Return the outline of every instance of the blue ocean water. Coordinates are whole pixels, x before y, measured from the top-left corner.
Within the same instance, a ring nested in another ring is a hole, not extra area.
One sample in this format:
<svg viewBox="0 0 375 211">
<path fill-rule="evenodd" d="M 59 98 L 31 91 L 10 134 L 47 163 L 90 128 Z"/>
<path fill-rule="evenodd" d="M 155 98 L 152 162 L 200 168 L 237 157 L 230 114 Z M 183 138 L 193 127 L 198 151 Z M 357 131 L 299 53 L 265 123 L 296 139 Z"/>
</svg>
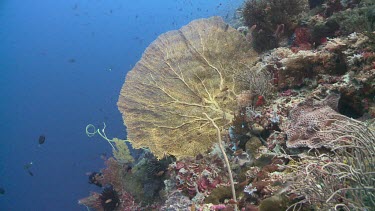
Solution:
<svg viewBox="0 0 375 211">
<path fill-rule="evenodd" d="M 107 126 L 106 132 L 109 137 L 125 138 L 126 136 L 121 116 L 117 109 L 116 102 L 126 74 L 140 58 L 145 48 L 160 34 L 170 30 L 177 29 L 194 19 L 216 15 L 226 16 L 241 4 L 241 0 L 220 1 L 216 0 L 139 0 L 135 1 L 123 0 L 66 0 L 62 1 L 50 0 L 1 0 L 0 5 L 0 182 L 0 187 L 6 191 L 0 198 L 0 210 L 87 210 L 77 204 L 77 200 L 89 195 L 90 191 L 99 190 L 88 182 L 86 172 L 97 171 L 105 165 L 99 155 L 105 153 L 110 156 L 111 148 L 107 143 L 98 137 L 88 138 L 85 133 L 86 124 L 100 125 L 105 121 Z M 45 144 L 39 146 L 38 139 L 41 134 L 46 136 Z M 32 161 L 29 169 L 23 168 Z"/>
</svg>

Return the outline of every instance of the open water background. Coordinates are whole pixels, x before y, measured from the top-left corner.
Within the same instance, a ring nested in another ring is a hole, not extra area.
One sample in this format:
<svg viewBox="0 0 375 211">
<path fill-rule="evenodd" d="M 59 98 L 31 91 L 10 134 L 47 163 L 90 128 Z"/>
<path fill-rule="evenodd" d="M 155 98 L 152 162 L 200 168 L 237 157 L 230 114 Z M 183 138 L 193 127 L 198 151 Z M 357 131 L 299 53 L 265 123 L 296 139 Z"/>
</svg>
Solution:
<svg viewBox="0 0 375 211">
<path fill-rule="evenodd" d="M 0 196 L 0 210 L 12 211 L 35 210 L 87 210 L 77 204 L 78 199 L 88 196 L 90 191 L 101 191 L 88 183 L 87 172 L 100 170 L 104 165 L 100 156 L 103 152 L 110 156 L 111 148 L 107 143 L 98 137 L 88 138 L 85 133 L 86 124 L 100 125 L 105 121 L 107 125 L 106 133 L 110 137 L 126 138 L 121 116 L 117 109 L 116 102 L 126 74 L 140 58 L 146 47 L 160 34 L 170 30 L 177 29 L 194 19 L 216 15 L 226 16 L 229 11 L 233 12 L 242 2 L 241 0 L 140 0 L 134 1 L 122 0 L 0 0 L 0 188 L 5 189 L 5 194 Z M 34 162 L 30 170 L 35 176 L 30 176 L 23 166 L 30 162 Z M 42 134 L 46 136 L 46 142 L 39 147 L 38 138 Z"/>
</svg>

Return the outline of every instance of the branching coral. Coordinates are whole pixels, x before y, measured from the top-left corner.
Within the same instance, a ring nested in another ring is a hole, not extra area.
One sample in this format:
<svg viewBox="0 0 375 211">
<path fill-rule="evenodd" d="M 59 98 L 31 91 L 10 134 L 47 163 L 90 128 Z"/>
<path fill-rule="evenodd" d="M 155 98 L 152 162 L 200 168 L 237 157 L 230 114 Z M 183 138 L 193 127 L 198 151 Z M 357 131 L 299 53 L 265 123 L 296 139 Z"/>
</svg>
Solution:
<svg viewBox="0 0 375 211">
<path fill-rule="evenodd" d="M 216 131 L 208 117 L 213 119 L 218 126 L 222 127 L 230 122 L 233 117 L 233 111 L 236 107 L 235 97 L 242 89 L 242 85 L 234 80 L 235 75 L 239 74 L 257 58 L 255 53 L 240 33 L 226 24 L 218 16 L 213 18 L 196 20 L 176 31 L 170 31 L 158 37 L 146 50 L 141 59 L 127 75 L 126 80 L 120 94 L 118 105 L 119 109 L 123 115 L 124 122 L 127 128 L 128 136 L 135 148 L 148 147 L 156 157 L 161 158 L 167 154 L 171 154 L 179 158 L 203 153 L 217 141 L 215 137 Z"/>
<path fill-rule="evenodd" d="M 247 85 L 246 89 L 247 88 L 251 94 L 264 97 L 267 98 L 271 96 L 273 92 L 274 87 L 272 83 L 273 81 L 273 74 L 264 67 L 261 63 L 257 63 L 259 64 L 253 67 L 247 67 L 247 71 L 245 71 L 243 75 L 242 75 L 236 80 L 242 81 Z"/>
</svg>

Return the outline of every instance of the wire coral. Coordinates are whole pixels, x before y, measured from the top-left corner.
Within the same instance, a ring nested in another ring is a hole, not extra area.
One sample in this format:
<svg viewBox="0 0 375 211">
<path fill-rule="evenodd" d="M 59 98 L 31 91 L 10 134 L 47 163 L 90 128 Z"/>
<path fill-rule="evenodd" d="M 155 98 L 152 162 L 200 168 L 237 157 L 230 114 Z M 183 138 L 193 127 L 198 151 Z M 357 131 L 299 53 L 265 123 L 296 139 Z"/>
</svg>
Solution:
<svg viewBox="0 0 375 211">
<path fill-rule="evenodd" d="M 366 124 L 346 117 L 338 114 L 335 119 L 341 119 L 332 123 L 335 129 L 330 129 L 322 131 L 330 134 L 335 138 L 325 143 L 325 146 L 331 148 L 332 153 L 318 153 L 314 156 L 304 156 L 303 160 L 295 165 L 289 166 L 293 171 L 294 179 L 291 186 L 291 192 L 303 198 L 289 208 L 297 208 L 303 205 L 313 206 L 317 209 L 322 210 L 372 210 L 375 206 L 375 183 L 374 179 L 375 175 L 375 131 Z"/>
<path fill-rule="evenodd" d="M 92 137 L 97 134 L 98 134 L 104 139 L 111 145 L 114 157 L 120 162 L 123 163 L 130 163 L 134 162 L 134 160 L 132 156 L 126 143 L 130 141 L 126 140 L 122 140 L 117 138 L 109 139 L 105 133 L 106 125 L 104 122 L 104 126 L 102 130 L 98 129 L 96 129 L 94 125 L 90 124 L 86 126 L 86 132 L 87 136 Z"/>
<path fill-rule="evenodd" d="M 246 67 L 251 65 L 257 59 L 257 55 L 248 44 L 240 33 L 225 23 L 218 16 L 207 19 L 201 19 L 193 21 L 179 30 L 168 32 L 159 36 L 146 50 L 141 59 L 127 75 L 126 80 L 121 91 L 118 103 L 118 107 L 122 114 L 127 130 L 128 137 L 134 148 L 147 147 L 159 159 L 168 154 L 175 156 L 179 158 L 196 155 L 205 152 L 216 140 L 216 131 L 208 117 L 213 119 L 220 128 L 229 123 L 233 117 L 233 111 L 236 107 L 236 96 L 242 89 L 241 85 L 234 80 L 235 75 L 240 74 Z"/>
<path fill-rule="evenodd" d="M 272 83 L 273 81 L 273 74 L 263 65 L 259 63 L 255 66 L 251 67 L 247 67 L 246 71 L 236 80 L 242 81 L 247 85 L 246 88 L 252 95 L 253 96 L 251 97 L 256 96 L 264 98 L 268 98 L 272 95 L 274 87 Z M 247 93 L 245 92 L 244 92 L 240 94 Z M 251 105 L 246 105 L 249 106 Z"/>
</svg>

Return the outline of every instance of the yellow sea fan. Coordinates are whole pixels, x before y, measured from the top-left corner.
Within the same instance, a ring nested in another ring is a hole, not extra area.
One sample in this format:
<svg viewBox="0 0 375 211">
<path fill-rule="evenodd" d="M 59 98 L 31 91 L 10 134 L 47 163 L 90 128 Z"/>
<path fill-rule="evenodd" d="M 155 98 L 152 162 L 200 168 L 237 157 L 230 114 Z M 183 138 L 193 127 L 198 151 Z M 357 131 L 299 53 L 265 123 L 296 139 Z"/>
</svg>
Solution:
<svg viewBox="0 0 375 211">
<path fill-rule="evenodd" d="M 168 32 L 159 36 L 146 50 L 141 59 L 127 75 L 126 80 L 120 93 L 118 104 L 119 109 L 122 114 L 127 130 L 128 138 L 135 148 L 148 147 L 156 157 L 161 158 L 167 154 L 173 155 L 179 158 L 196 155 L 205 152 L 217 140 L 215 128 L 211 125 L 210 117 L 221 128 L 230 122 L 233 117 L 233 111 L 237 108 L 236 97 L 245 87 L 235 78 L 253 65 L 258 57 L 242 34 L 227 24 L 219 17 L 195 20 L 178 30 Z"/>
</svg>

